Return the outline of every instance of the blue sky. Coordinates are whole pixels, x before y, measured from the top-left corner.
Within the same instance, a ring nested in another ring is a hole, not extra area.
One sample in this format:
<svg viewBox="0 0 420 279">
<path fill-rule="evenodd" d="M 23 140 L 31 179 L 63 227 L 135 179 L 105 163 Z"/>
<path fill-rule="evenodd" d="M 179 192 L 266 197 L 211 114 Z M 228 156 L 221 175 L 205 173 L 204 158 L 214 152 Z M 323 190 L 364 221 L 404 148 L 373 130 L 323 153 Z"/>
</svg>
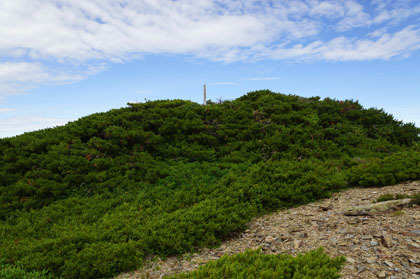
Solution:
<svg viewBox="0 0 420 279">
<path fill-rule="evenodd" d="M 420 18 L 420 2 L 405 0 L 396 1 L 316 0 L 272 1 L 236 0 L 232 1 L 186 0 L 175 1 L 161 0 L 0 0 L 0 137 L 12 136 L 25 132 L 63 124 L 89 114 L 125 106 L 126 102 L 178 98 L 202 102 L 202 84 L 207 84 L 208 99 L 234 99 L 252 90 L 267 89 L 280 93 L 359 100 L 365 107 L 382 108 L 399 119 L 420 126 Z"/>
</svg>

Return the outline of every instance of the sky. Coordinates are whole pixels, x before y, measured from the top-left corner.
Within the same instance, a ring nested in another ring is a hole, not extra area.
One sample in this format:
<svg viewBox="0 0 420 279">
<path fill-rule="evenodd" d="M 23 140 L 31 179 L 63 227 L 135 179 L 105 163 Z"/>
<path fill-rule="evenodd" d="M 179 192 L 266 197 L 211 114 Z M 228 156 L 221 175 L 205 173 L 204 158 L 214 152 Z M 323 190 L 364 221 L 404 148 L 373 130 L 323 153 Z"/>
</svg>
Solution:
<svg viewBox="0 0 420 279">
<path fill-rule="evenodd" d="M 306 97 L 314 96 L 358 100 L 365 108 L 374 107 L 383 109 L 399 120 L 415 123 L 420 128 L 420 2 L 416 0 L 325 0 L 262 1 L 250 0 L 30 0 L 0 0 L 0 138 L 14 136 L 26 132 L 64 124 L 90 114 L 126 106 L 127 102 L 141 102 L 159 99 L 184 99 L 202 103 L 203 84 L 207 84 L 207 98 L 214 100 L 232 100 L 254 90 L 267 89 L 286 94 L 294 94 Z"/>
</svg>

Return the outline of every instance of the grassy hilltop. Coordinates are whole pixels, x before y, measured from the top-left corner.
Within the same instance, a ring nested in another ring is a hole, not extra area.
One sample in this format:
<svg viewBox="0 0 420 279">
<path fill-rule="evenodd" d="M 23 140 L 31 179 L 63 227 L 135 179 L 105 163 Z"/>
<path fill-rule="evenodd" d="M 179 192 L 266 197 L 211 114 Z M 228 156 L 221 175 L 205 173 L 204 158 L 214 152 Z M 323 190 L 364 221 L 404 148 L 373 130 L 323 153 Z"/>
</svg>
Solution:
<svg viewBox="0 0 420 279">
<path fill-rule="evenodd" d="M 393 184 L 400 181 L 420 179 L 420 130 L 412 124 L 404 124 L 381 110 L 371 108 L 366 110 L 357 102 L 303 97 L 279 94 L 264 90 L 249 93 L 235 100 L 205 106 L 182 100 L 148 102 L 85 117 L 61 127 L 43 130 L 0 140 L 0 267 L 11 272 L 39 274 L 28 278 L 45 278 L 37 272 L 46 272 L 55 278 L 105 278 L 140 266 L 147 255 L 156 254 L 162 256 L 181 254 L 205 246 L 214 246 L 233 232 L 241 230 L 251 218 L 277 209 L 290 207 L 327 197 L 333 192 L 348 187 Z"/>
</svg>

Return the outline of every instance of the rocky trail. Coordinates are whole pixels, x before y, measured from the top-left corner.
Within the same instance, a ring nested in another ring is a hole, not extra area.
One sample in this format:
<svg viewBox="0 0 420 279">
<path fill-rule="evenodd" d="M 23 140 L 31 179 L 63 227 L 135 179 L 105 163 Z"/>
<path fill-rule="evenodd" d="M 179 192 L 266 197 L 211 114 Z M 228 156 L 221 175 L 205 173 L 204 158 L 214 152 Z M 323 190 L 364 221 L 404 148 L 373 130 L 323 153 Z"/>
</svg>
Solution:
<svg viewBox="0 0 420 279">
<path fill-rule="evenodd" d="M 353 214 L 360 206 L 371 205 L 380 196 L 384 194 L 413 194 L 420 191 L 420 181 L 378 188 L 355 188 L 335 194 L 331 198 L 295 208 L 280 211 L 257 218 L 248 224 L 248 228 L 242 233 L 222 243 L 220 247 L 212 249 L 203 249 L 200 253 L 189 254 L 179 257 L 172 257 L 164 260 L 158 259 L 149 259 L 141 270 L 121 275 L 117 279 L 152 278 L 160 278 L 164 276 L 191 270 L 211 260 L 215 260 L 225 254 L 232 254 L 242 252 L 247 249 L 261 247 L 265 253 L 282 253 L 295 254 L 312 250 L 322 246 L 325 252 L 331 256 L 345 255 L 347 261 L 341 272 L 343 279 L 354 278 L 361 278 L 420 279 L 420 206 L 413 205 L 402 207 L 402 205 L 393 206 L 388 210 L 381 210 L 372 213 L 365 211 Z"/>
</svg>

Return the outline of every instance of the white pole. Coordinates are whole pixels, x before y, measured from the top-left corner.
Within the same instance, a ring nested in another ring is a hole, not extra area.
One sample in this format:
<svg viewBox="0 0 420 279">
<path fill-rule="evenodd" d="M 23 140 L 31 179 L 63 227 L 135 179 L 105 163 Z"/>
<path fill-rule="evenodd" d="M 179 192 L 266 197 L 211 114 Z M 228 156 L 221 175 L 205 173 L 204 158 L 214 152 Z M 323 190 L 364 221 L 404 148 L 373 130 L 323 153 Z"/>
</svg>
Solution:
<svg viewBox="0 0 420 279">
<path fill-rule="evenodd" d="M 203 105 L 206 105 L 206 84 L 204 84 L 203 87 L 204 92 L 204 96 Z"/>
</svg>

